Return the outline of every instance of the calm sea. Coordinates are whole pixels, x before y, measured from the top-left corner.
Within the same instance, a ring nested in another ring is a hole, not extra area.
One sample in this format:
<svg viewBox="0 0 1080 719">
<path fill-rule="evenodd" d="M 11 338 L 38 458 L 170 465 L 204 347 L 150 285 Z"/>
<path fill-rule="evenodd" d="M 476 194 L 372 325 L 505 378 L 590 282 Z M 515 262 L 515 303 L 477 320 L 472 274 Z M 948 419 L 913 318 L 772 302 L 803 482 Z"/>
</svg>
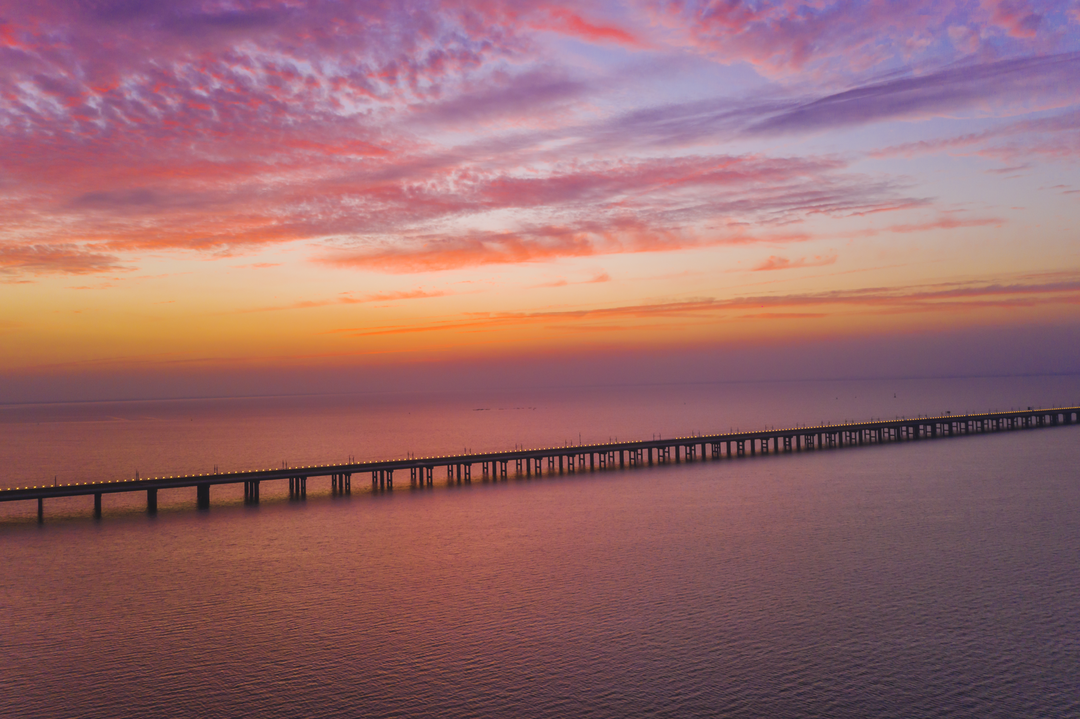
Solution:
<svg viewBox="0 0 1080 719">
<path fill-rule="evenodd" d="M 103 519 L 94 521 L 89 497 L 48 501 L 39 527 L 34 503 L 0 506 L 0 717 L 638 717 L 1080 717 L 1080 426 L 751 458 L 448 486 L 437 471 L 433 489 L 371 493 L 356 474 L 351 497 L 329 497 L 329 479 L 309 479 L 307 502 L 286 502 L 285 487 L 263 486 L 260 506 L 243 506 L 240 488 L 214 488 L 210 511 L 194 510 L 194 489 L 162 492 L 157 516 L 146 516 L 143 496 L 105 496 Z M 275 466 L 582 442 L 832 421 L 1080 403 L 1080 377 L 725 384 L 540 390 L 517 393 L 267 398 L 0 406 L 0 484 L 5 486 Z"/>
</svg>

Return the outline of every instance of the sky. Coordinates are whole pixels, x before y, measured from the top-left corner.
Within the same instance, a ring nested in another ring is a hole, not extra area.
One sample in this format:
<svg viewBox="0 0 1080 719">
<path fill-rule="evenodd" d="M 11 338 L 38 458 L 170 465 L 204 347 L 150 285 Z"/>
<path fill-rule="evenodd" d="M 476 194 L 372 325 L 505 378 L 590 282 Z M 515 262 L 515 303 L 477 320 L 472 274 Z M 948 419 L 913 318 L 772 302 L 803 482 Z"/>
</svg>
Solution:
<svg viewBox="0 0 1080 719">
<path fill-rule="evenodd" d="M 659 381 L 1080 371 L 1080 2 L 1012 0 L 930 1 L 737 0 L 300 2 L 291 1 L 0 0 L 0 401 L 266 393 L 528 382 Z"/>
</svg>

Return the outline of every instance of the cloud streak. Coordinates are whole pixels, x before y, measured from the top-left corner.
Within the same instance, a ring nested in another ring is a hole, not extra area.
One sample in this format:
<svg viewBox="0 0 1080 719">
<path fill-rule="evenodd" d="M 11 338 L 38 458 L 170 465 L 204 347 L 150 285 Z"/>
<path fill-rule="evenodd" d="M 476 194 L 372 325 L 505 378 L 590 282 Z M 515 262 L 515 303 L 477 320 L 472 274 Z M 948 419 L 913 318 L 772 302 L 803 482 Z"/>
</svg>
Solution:
<svg viewBox="0 0 1080 719">
<path fill-rule="evenodd" d="M 344 328 L 329 332 L 357 337 L 367 337 L 453 331 L 487 331 L 539 325 L 591 326 L 594 322 L 626 330 L 629 324 L 611 326 L 612 322 L 630 323 L 658 319 L 687 322 L 712 322 L 720 319 L 735 320 L 758 318 L 787 319 L 794 317 L 824 317 L 841 313 L 907 314 L 952 313 L 982 309 L 1017 309 L 1080 304 L 1080 278 L 1021 278 L 1005 283 L 952 283 L 905 287 L 876 287 L 808 293 L 750 296 L 725 299 L 707 298 L 583 309 L 530 312 L 470 313 L 456 319 L 423 324 Z"/>
<path fill-rule="evenodd" d="M 830 265 L 835 263 L 838 259 L 836 255 L 822 256 L 817 256 L 810 258 L 805 257 L 792 260 L 785 257 L 772 255 L 762 263 L 753 268 L 754 271 L 770 271 L 811 267 L 817 267 Z"/>
<path fill-rule="evenodd" d="M 123 271 L 127 270 L 116 256 L 95 252 L 74 244 L 58 244 L 54 245 L 0 246 L 0 276 L 10 276 L 18 274 L 48 274 L 55 273 L 77 275 Z"/>
</svg>

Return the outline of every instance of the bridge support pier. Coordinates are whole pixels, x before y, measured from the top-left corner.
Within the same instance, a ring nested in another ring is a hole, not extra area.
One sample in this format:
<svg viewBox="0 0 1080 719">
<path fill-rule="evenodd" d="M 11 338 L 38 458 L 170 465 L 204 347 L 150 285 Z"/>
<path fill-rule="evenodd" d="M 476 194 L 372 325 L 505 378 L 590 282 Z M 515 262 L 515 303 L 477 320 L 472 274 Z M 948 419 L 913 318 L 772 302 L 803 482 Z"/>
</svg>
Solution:
<svg viewBox="0 0 1080 719">
<path fill-rule="evenodd" d="M 146 491 L 147 511 L 149 514 L 153 514 L 157 512 L 157 489 L 149 489 Z"/>
<path fill-rule="evenodd" d="M 94 494 L 94 516 L 97 520 L 101 518 L 102 510 L 102 493 L 98 492 Z"/>
<path fill-rule="evenodd" d="M 197 508 L 201 510 L 207 510 L 210 506 L 210 484 L 201 484 L 197 486 Z"/>
<path fill-rule="evenodd" d="M 44 518 L 43 509 L 43 498 L 39 497 L 37 501 L 37 520 L 39 524 L 43 523 Z"/>
</svg>

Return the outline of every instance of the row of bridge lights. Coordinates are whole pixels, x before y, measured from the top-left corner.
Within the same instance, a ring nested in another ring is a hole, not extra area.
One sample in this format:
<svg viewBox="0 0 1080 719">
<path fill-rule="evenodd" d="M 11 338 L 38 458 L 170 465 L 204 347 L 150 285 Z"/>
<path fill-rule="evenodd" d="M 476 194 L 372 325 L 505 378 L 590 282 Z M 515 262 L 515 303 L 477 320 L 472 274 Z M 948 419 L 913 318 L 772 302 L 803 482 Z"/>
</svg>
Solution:
<svg viewBox="0 0 1080 719">
<path fill-rule="evenodd" d="M 1028 411 L 1042 412 L 1046 410 L 1032 410 L 1012 410 L 974 414 L 954 415 L 942 415 L 915 419 L 958 419 L 973 416 L 983 416 Z M 867 422 L 846 422 L 837 424 L 826 424 L 802 427 L 793 427 L 777 430 L 763 430 L 767 432 L 784 432 L 802 429 L 844 427 Z M 221 476 L 216 474 L 197 474 L 120 480 L 124 482 L 139 481 L 152 481 L 164 479 L 183 479 L 206 476 Z M 81 486 L 92 484 L 104 484 L 97 482 L 79 482 L 60 485 L 47 485 L 28 487 L 5 488 L 0 491 L 14 491 L 24 489 L 35 489 L 56 486 L 62 487 Z M 743 432 L 730 432 L 716 435 L 682 436 L 673 438 L 674 440 L 697 439 L 731 436 L 738 434 L 748 434 Z M 464 456 L 474 456 L 472 452 L 461 455 L 442 455 L 409 458 L 418 460 L 452 458 Z M 559 447 L 548 447 L 514 450 L 524 452 L 566 449 L 575 445 Z M 342 466 L 323 464 L 321 465 L 306 465 L 289 469 L 303 469 Z M 578 444 L 577 447 L 588 447 L 607 446 L 614 443 L 609 443 Z M 906 417 L 892 420 L 879 420 L 891 423 L 911 421 Z M 280 471 L 277 467 L 253 471 L 260 472 L 271 472 Z M 1050 408 L 1070 411 L 1080 410 L 1080 407 Z M 373 462 L 353 463 L 362 465 L 380 463 L 387 460 L 378 460 Z M 254 470 L 245 470 L 227 474 L 238 474 L 249 473 Z M 645 440 L 632 440 L 627 443 L 637 443 Z M 502 454 L 500 452 L 481 454 Z"/>
</svg>

